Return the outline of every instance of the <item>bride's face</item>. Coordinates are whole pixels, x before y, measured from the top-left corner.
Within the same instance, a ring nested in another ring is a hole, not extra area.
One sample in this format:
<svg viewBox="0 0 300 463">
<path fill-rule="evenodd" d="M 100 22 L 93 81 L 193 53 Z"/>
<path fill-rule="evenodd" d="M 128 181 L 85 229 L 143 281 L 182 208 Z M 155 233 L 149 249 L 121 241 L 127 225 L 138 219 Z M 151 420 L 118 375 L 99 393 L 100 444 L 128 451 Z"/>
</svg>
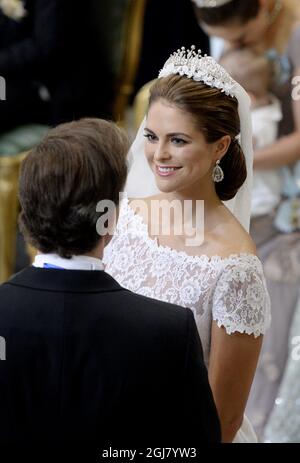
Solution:
<svg viewBox="0 0 300 463">
<path fill-rule="evenodd" d="M 211 174 L 217 158 L 216 143 L 207 143 L 202 133 L 197 129 L 192 116 L 188 113 L 175 106 L 170 106 L 165 100 L 159 100 L 151 105 L 148 112 L 145 133 L 146 140 L 145 145 L 145 153 L 149 164 L 155 175 L 158 188 L 163 192 L 167 193 L 177 191 L 191 190 L 194 186 L 198 190 L 202 188 L 206 182 L 212 183 Z"/>
</svg>

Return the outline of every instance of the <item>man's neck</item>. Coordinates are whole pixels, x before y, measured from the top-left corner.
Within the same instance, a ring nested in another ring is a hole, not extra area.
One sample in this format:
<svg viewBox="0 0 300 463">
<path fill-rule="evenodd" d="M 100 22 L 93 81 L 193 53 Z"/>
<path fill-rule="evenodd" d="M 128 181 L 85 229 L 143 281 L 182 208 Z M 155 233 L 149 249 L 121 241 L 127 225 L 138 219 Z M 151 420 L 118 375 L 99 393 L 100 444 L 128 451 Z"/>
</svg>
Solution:
<svg viewBox="0 0 300 463">
<path fill-rule="evenodd" d="M 91 257 L 103 260 L 104 246 L 104 241 L 105 240 L 101 239 L 97 246 L 91 251 L 87 253 L 83 254 L 84 256 Z"/>
</svg>

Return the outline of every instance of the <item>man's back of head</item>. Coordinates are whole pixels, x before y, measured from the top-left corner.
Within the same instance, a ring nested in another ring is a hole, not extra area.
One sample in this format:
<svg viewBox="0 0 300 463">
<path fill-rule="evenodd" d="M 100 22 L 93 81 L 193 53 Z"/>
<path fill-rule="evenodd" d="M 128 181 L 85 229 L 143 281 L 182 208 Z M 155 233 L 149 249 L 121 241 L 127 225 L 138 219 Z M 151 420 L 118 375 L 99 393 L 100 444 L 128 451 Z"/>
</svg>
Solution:
<svg viewBox="0 0 300 463">
<path fill-rule="evenodd" d="M 35 248 L 44 253 L 55 253 L 63 257 L 86 254 L 92 251 L 97 245 L 100 239 L 96 226 L 100 214 L 96 210 L 97 204 L 101 201 L 111 201 L 117 207 L 119 200 L 119 194 L 122 190 L 126 181 L 127 169 L 126 157 L 128 150 L 128 139 L 124 132 L 113 123 L 99 119 L 81 119 L 81 120 L 63 124 L 49 131 L 45 138 L 31 151 L 22 163 L 20 178 L 19 196 L 22 210 L 20 216 L 20 222 L 21 228 L 26 238 Z"/>
</svg>

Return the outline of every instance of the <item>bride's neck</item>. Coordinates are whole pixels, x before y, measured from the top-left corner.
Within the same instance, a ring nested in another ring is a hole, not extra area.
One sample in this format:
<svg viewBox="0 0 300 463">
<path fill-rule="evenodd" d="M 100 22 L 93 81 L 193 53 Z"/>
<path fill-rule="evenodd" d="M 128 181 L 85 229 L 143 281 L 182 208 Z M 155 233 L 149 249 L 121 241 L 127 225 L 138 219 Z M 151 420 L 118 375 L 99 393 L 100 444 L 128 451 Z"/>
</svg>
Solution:
<svg viewBox="0 0 300 463">
<path fill-rule="evenodd" d="M 193 220 L 199 212 L 199 201 L 203 201 L 204 214 L 206 225 L 215 220 L 216 215 L 218 215 L 220 211 L 220 207 L 224 207 L 222 202 L 217 195 L 214 190 L 209 193 L 196 194 L 192 195 L 192 194 L 182 191 L 163 194 L 163 198 L 171 202 L 175 200 L 179 200 L 182 204 L 182 210 L 185 210 L 185 206 L 184 202 L 189 200 L 189 208 L 191 204 L 190 201 L 192 201 L 192 214 Z"/>
<path fill-rule="evenodd" d="M 197 190 L 193 187 L 188 190 L 182 190 L 174 192 L 168 193 L 163 194 L 165 198 L 169 201 L 178 200 L 184 203 L 184 201 L 192 201 L 196 205 L 198 201 L 204 201 L 204 208 L 208 211 L 217 207 L 222 203 L 217 194 L 215 190 L 214 184 L 212 184 L 207 187 L 202 189 Z"/>
</svg>

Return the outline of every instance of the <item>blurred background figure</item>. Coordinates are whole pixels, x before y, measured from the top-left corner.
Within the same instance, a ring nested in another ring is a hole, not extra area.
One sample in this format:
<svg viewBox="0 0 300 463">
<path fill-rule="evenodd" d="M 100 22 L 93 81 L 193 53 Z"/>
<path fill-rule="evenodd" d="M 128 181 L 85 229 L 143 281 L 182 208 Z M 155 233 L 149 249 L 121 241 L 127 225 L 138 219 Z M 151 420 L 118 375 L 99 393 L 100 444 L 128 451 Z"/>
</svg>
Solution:
<svg viewBox="0 0 300 463">
<path fill-rule="evenodd" d="M 221 65 L 225 68 L 238 83 L 243 86 L 249 95 L 251 100 L 251 117 L 252 121 L 254 149 L 259 149 L 264 148 L 276 141 L 278 134 L 278 126 L 282 116 L 281 106 L 280 102 L 274 94 L 270 93 L 270 87 L 272 76 L 272 67 L 267 58 L 263 55 L 254 51 L 249 48 L 243 48 L 239 49 L 235 49 L 225 52 L 219 61 Z M 251 217 L 257 217 L 273 213 L 280 201 L 282 188 L 282 181 L 280 169 L 272 168 L 274 169 L 255 169 L 253 177 L 253 183 Z"/>
<path fill-rule="evenodd" d="M 203 54 L 209 53 L 209 41 L 208 37 L 199 26 L 194 12 L 192 3 L 188 0 L 148 0 L 146 3 L 143 32 L 142 50 L 137 74 L 135 82 L 135 91 L 139 90 L 144 84 L 157 77 L 159 71 L 163 66 L 165 61 L 165 57 L 170 55 L 175 49 L 183 46 L 190 47 L 192 44 L 201 49 Z"/>
<path fill-rule="evenodd" d="M 3 0 L 0 3 L 0 75 L 6 79 L 7 96 L 0 106 L 0 132 L 4 133 L 21 125 L 32 123 L 51 125 L 87 116 L 93 116 L 113 118 L 122 122 L 124 118 L 124 111 L 138 89 L 145 83 L 154 78 L 164 62 L 164 58 L 171 50 L 184 44 L 193 44 L 202 48 L 204 53 L 208 51 L 208 38 L 199 28 L 190 2 L 183 0 L 167 0 L 162 3 L 157 0 L 87 0 L 83 3 L 77 0 Z"/>
<path fill-rule="evenodd" d="M 291 329 L 288 341 L 289 349 L 288 361 L 275 403 L 275 405 L 270 416 L 265 429 L 265 442 L 276 443 L 300 443 L 300 304 L 298 304 L 291 326 Z"/>
<path fill-rule="evenodd" d="M 289 355 L 289 332 L 299 299 L 300 273 L 300 170 L 297 162 L 300 158 L 300 98 L 294 98 L 293 77 L 300 75 L 300 5 L 299 0 L 253 0 L 249 2 L 242 0 L 230 0 L 211 3 L 205 0 L 193 0 L 197 17 L 200 25 L 210 36 L 222 38 L 224 51 L 237 48 L 248 47 L 268 58 L 274 71 L 269 89 L 280 101 L 283 116 L 279 124 L 277 141 L 263 147 L 257 146 L 254 157 L 254 168 L 258 171 L 274 171 L 279 168 L 283 178 L 280 202 L 275 211 L 252 217 L 250 232 L 257 246 L 258 252 L 263 264 L 272 306 L 272 325 L 265 337 L 260 362 L 253 385 L 249 404 L 259 408 L 251 418 L 261 439 L 264 439 L 264 429 L 278 396 L 278 391 Z"/>
<path fill-rule="evenodd" d="M 31 123 L 39 123 L 49 125 L 55 125 L 61 122 L 84 116 L 111 116 L 112 84 L 107 64 L 102 57 L 101 48 L 91 21 L 93 4 L 92 0 L 87 0 L 84 5 L 78 0 L 26 0 L 18 3 L 25 8 L 21 17 L 16 17 L 12 9 L 4 8 L 0 9 L 0 74 L 5 78 L 7 90 L 6 100 L 0 103 L 0 129 L 2 133 L 21 125 Z M 6 3 L 16 3 L 16 0 L 6 0 Z"/>
<path fill-rule="evenodd" d="M 253 141 L 255 150 L 264 148 L 276 141 L 278 134 L 279 123 L 282 118 L 281 104 L 274 94 L 270 93 L 270 87 L 272 79 L 272 67 L 266 56 L 247 47 L 228 50 L 220 59 L 220 63 L 232 76 L 238 82 L 245 88 L 251 99 L 251 115 L 253 131 Z M 269 352 L 263 352 L 260 357 L 250 395 L 248 400 L 247 413 L 260 438 L 263 434 L 262 423 L 266 422 L 270 406 L 269 397 L 273 397 L 274 391 L 274 376 L 276 372 L 269 363 Z M 251 218 L 273 215 L 281 200 L 283 177 L 281 168 L 272 168 L 268 169 L 255 169 L 253 175 L 252 205 Z"/>
</svg>

